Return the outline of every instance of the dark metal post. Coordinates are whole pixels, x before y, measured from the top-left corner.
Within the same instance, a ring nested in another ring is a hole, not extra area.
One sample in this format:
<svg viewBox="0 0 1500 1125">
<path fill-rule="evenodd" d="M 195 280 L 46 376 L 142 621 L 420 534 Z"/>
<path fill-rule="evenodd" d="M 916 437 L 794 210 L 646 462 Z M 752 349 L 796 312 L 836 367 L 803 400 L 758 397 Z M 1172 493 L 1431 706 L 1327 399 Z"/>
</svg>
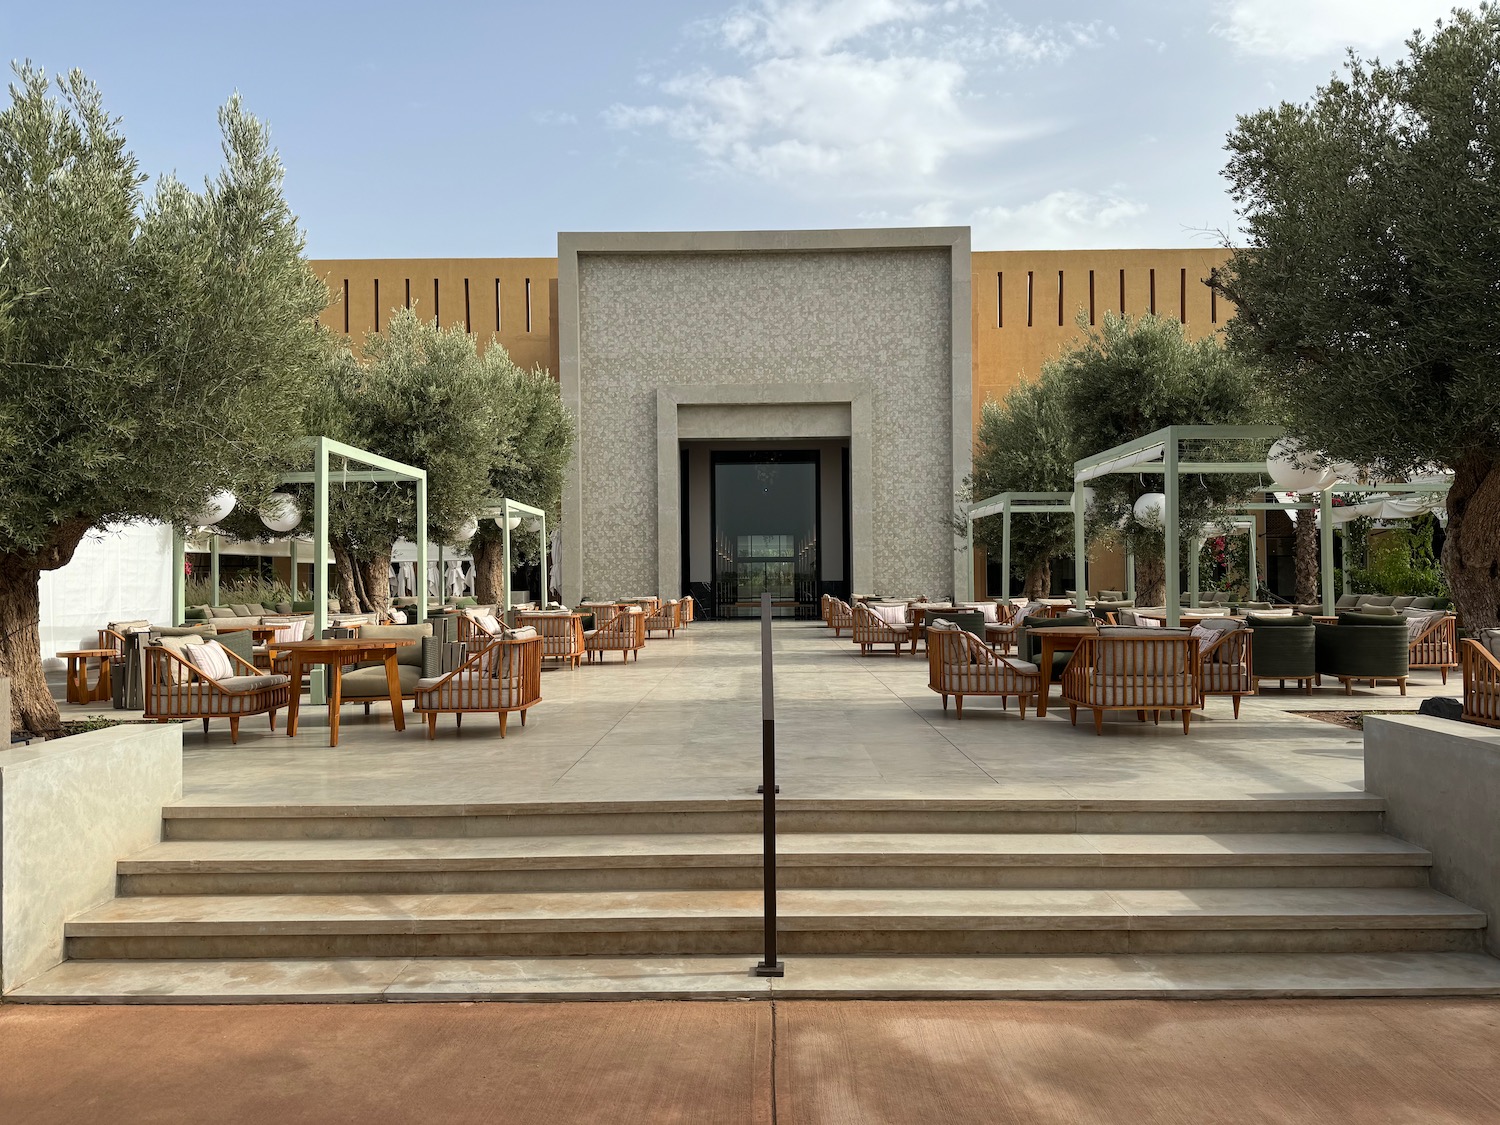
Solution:
<svg viewBox="0 0 1500 1125">
<path fill-rule="evenodd" d="M 776 866 L 776 808 L 774 694 L 771 627 L 771 595 L 764 591 L 761 597 L 762 709 L 763 763 L 763 863 L 765 952 L 763 961 L 754 968 L 755 975 L 763 977 L 784 977 L 784 965 L 777 957 Z"/>
</svg>

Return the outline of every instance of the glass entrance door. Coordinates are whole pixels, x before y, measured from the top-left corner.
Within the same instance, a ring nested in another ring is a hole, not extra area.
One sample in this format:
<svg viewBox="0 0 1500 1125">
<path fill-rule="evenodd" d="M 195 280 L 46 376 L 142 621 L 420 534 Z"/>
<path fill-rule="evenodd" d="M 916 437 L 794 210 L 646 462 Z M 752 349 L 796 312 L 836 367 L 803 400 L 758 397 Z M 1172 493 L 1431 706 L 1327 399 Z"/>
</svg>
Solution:
<svg viewBox="0 0 1500 1125">
<path fill-rule="evenodd" d="M 770 592 L 776 616 L 816 616 L 819 584 L 819 469 L 816 452 L 715 452 L 713 453 L 714 589 L 720 617 L 758 617 L 761 593 Z"/>
</svg>

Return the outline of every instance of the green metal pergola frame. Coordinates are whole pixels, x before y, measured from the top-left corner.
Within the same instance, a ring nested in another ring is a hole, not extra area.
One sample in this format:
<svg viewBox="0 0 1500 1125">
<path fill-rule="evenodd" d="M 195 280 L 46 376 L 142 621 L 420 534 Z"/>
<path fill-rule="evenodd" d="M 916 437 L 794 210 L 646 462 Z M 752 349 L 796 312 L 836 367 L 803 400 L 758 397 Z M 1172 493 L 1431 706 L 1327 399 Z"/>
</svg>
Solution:
<svg viewBox="0 0 1500 1125">
<path fill-rule="evenodd" d="M 967 548 L 969 563 L 969 588 L 972 597 L 974 550 L 973 524 L 976 520 L 996 515 L 1002 518 L 1002 546 L 1001 561 L 1005 584 L 1004 597 L 1009 598 L 1011 544 L 1011 521 L 1013 515 L 1041 513 L 1071 513 L 1074 517 L 1076 534 L 1081 534 L 1084 514 L 1080 511 L 1078 499 L 1082 494 L 1076 492 L 1009 492 L 998 494 L 976 502 L 970 506 L 967 523 Z"/>
<path fill-rule="evenodd" d="M 313 484 L 314 558 L 312 593 L 313 599 L 314 637 L 322 637 L 327 628 L 328 582 L 327 576 L 329 491 L 331 478 L 336 475 L 340 483 L 378 481 L 415 483 L 417 489 L 416 524 L 417 567 L 420 584 L 425 588 L 427 561 L 427 475 L 425 471 L 331 439 L 321 436 L 309 440 L 307 444 L 313 456 L 313 471 L 289 473 L 282 477 L 282 484 Z M 185 618 L 185 538 L 181 529 L 173 527 L 173 590 L 174 620 L 181 624 Z M 217 538 L 215 534 L 211 552 L 211 569 L 217 602 Z M 330 462 L 335 456 L 366 468 L 332 470 Z M 418 600 L 416 621 L 423 622 L 427 617 L 425 592 Z M 295 591 L 297 555 L 295 542 L 292 547 L 293 587 Z"/>
<path fill-rule="evenodd" d="M 540 521 L 541 576 L 541 602 L 544 607 L 549 599 L 548 565 L 548 546 L 545 511 L 506 497 L 493 502 L 481 511 L 478 518 L 491 518 L 496 520 L 502 534 L 503 562 L 503 599 L 502 612 L 508 612 L 512 607 L 512 587 L 511 583 L 512 563 L 510 517 L 532 516 Z"/>
<path fill-rule="evenodd" d="M 1075 463 L 1075 492 L 1088 481 L 1105 475 L 1125 473 L 1163 474 L 1166 509 L 1164 524 L 1164 558 L 1172 561 L 1165 568 L 1165 610 L 1168 625 L 1179 625 L 1181 613 L 1181 574 L 1176 561 L 1180 554 L 1179 499 L 1181 474 L 1222 474 L 1267 475 L 1266 462 L 1220 462 L 1182 459 L 1181 442 L 1266 441 L 1270 444 L 1287 435 L 1282 427 L 1255 425 L 1169 426 Z M 1332 615 L 1334 607 L 1332 494 L 1336 491 L 1383 495 L 1447 493 L 1449 482 L 1334 484 L 1320 491 L 1317 503 L 1248 502 L 1233 506 L 1235 511 L 1294 510 L 1320 510 L 1320 588 L 1323 614 Z M 1075 545 L 1078 561 L 1077 600 L 1081 608 L 1086 600 L 1086 547 L 1083 520 L 1077 521 Z M 1192 606 L 1197 606 L 1197 551 L 1189 559 Z M 1251 584 L 1258 582 L 1256 536 L 1252 533 Z M 1277 491 L 1272 484 L 1263 491 Z"/>
</svg>

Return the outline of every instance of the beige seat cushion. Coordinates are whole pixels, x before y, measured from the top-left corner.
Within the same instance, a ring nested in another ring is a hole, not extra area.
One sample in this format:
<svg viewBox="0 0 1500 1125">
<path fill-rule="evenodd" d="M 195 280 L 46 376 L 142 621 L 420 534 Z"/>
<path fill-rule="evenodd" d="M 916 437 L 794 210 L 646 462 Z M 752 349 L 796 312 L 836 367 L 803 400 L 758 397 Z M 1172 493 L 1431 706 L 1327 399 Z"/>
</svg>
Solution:
<svg viewBox="0 0 1500 1125">
<path fill-rule="evenodd" d="M 377 625 L 362 626 L 358 637 L 363 640 L 402 640 L 416 642 L 400 646 L 396 651 L 397 666 L 413 666 L 421 669 L 423 664 L 421 638 L 433 636 L 433 626 L 430 621 L 418 624 L 381 626 Z M 362 662 L 361 667 L 367 667 L 379 662 Z"/>
<path fill-rule="evenodd" d="M 382 698 L 389 699 L 389 691 L 385 668 L 380 666 L 361 667 L 343 674 L 341 693 L 344 701 Z M 410 696 L 414 691 L 418 682 L 423 677 L 420 659 L 416 664 L 398 663 L 397 670 L 403 696 Z"/>
</svg>

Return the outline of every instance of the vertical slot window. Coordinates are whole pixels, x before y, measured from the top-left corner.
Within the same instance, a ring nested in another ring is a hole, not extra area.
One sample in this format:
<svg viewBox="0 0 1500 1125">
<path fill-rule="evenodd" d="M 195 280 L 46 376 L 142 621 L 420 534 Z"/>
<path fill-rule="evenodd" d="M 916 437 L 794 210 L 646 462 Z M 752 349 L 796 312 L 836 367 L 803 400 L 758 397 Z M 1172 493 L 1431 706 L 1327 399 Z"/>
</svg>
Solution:
<svg viewBox="0 0 1500 1125">
<path fill-rule="evenodd" d="M 1180 321 L 1183 325 L 1187 323 L 1187 271 L 1184 267 L 1180 272 Z"/>
<path fill-rule="evenodd" d="M 1089 324 L 1092 326 L 1096 324 L 1095 270 L 1090 270 L 1088 276 L 1088 296 Z"/>
<path fill-rule="evenodd" d="M 1064 317 L 1065 313 L 1064 300 L 1064 271 L 1059 269 L 1057 283 L 1057 310 L 1058 324 L 1060 327 L 1064 325 Z"/>
<path fill-rule="evenodd" d="M 1027 328 L 1034 327 L 1034 271 L 1028 271 L 1027 275 L 1026 296 L 1026 310 Z"/>
<path fill-rule="evenodd" d="M 1125 315 L 1126 311 L 1126 271 L 1122 268 L 1119 272 L 1119 311 L 1121 316 Z"/>
<path fill-rule="evenodd" d="M 350 332 L 349 291 L 349 280 L 344 278 L 342 285 L 343 325 L 343 331 L 347 336 Z"/>
<path fill-rule="evenodd" d="M 410 278 L 406 278 L 405 281 L 404 307 L 409 310 L 411 307 L 411 285 Z"/>
<path fill-rule="evenodd" d="M 378 278 L 373 280 L 374 320 L 374 331 L 379 334 L 380 328 L 380 287 Z"/>
<path fill-rule="evenodd" d="M 1218 323 L 1217 312 L 1217 290 L 1214 288 L 1210 288 L 1210 315 L 1211 323 Z"/>
<path fill-rule="evenodd" d="M 464 280 L 464 320 L 466 332 L 473 332 L 472 326 L 470 296 L 470 279 L 466 277 Z"/>
<path fill-rule="evenodd" d="M 1003 318 L 1004 314 L 1003 297 L 1003 272 L 997 272 L 996 326 L 998 328 L 1003 328 Z"/>
<path fill-rule="evenodd" d="M 494 284 L 495 333 L 500 333 L 502 324 L 501 313 L 501 282 L 499 278 L 496 278 Z"/>
<path fill-rule="evenodd" d="M 531 278 L 526 278 L 524 283 L 525 297 L 525 330 L 528 334 L 532 332 L 533 325 L 532 289 Z"/>
<path fill-rule="evenodd" d="M 1155 315 L 1157 311 L 1156 290 L 1156 270 L 1150 269 L 1149 275 L 1148 311 L 1151 315 Z"/>
<path fill-rule="evenodd" d="M 434 322 L 439 326 L 441 325 L 440 316 L 439 293 L 439 280 L 435 278 L 433 283 L 434 295 Z"/>
</svg>

